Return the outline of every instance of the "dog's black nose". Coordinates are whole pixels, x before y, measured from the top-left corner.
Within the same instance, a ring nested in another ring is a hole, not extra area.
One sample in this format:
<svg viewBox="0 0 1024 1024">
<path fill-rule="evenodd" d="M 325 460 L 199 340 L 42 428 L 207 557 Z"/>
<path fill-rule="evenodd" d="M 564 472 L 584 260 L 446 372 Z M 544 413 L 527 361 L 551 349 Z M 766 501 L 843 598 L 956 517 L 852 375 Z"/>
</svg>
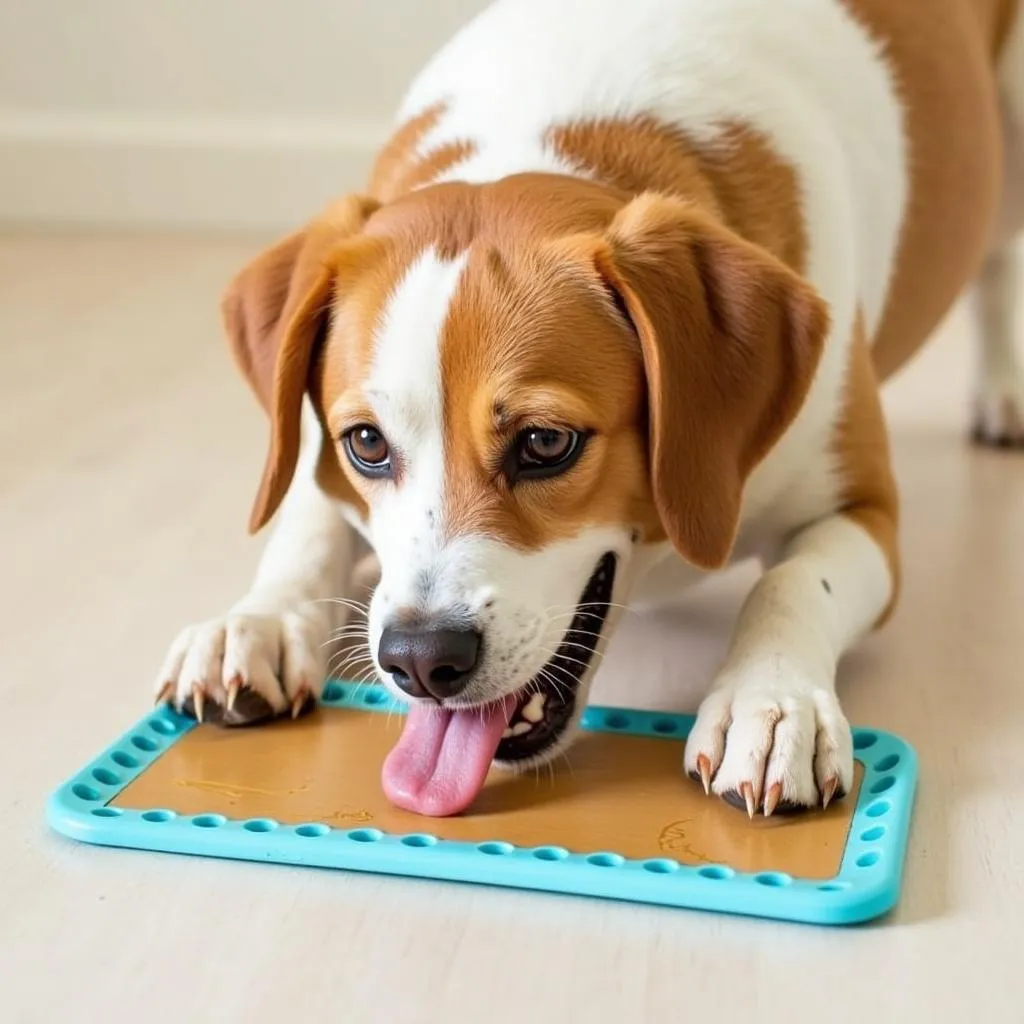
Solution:
<svg viewBox="0 0 1024 1024">
<path fill-rule="evenodd" d="M 381 637 L 378 650 L 378 660 L 383 670 L 391 675 L 398 686 L 409 695 L 418 698 L 431 697 L 438 701 L 452 697 L 464 690 L 478 661 L 482 636 L 473 630 L 417 629 L 386 628 Z"/>
</svg>

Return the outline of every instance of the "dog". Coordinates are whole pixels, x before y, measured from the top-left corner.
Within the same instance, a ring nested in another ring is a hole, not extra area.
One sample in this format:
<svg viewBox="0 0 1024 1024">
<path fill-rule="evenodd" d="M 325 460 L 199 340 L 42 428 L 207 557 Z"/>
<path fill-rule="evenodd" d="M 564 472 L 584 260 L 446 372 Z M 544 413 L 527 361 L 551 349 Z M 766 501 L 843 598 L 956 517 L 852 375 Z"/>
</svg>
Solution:
<svg viewBox="0 0 1024 1024">
<path fill-rule="evenodd" d="M 754 814 L 826 806 L 853 787 L 852 735 L 835 693 L 836 664 L 847 649 L 891 616 L 900 588 L 899 505 L 879 387 L 917 351 L 966 287 L 976 296 L 981 339 L 974 436 L 989 445 L 1024 445 L 1024 378 L 1013 351 L 1014 236 L 1024 225 L 1024 17 L 1013 0 L 498 0 L 457 33 L 414 80 L 363 193 L 345 196 L 245 266 L 228 288 L 222 306 L 231 351 L 270 420 L 269 456 L 249 524 L 254 532 L 278 516 L 249 593 L 224 616 L 186 629 L 173 643 L 156 681 L 157 696 L 204 720 L 233 724 L 298 713 L 317 697 L 325 674 L 324 644 L 338 636 L 365 642 L 364 665 L 409 706 L 402 734 L 383 767 L 383 787 L 395 804 L 425 815 L 455 815 L 472 804 L 492 763 L 515 769 L 550 761 L 574 741 L 596 663 L 628 605 L 649 606 L 738 561 L 759 558 L 764 569 L 741 609 L 729 649 L 686 741 L 683 770 L 706 790 Z M 380 564 L 369 607 L 354 599 L 352 568 L 365 542 Z"/>
</svg>

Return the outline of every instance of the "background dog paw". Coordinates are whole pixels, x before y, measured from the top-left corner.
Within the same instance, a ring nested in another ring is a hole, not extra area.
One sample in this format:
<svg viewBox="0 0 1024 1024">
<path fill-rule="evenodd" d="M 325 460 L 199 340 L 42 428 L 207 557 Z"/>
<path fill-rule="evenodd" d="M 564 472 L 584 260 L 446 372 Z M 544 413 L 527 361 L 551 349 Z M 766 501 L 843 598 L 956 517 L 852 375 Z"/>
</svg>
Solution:
<svg viewBox="0 0 1024 1024">
<path fill-rule="evenodd" d="M 1016 379 L 1005 385 L 990 385 L 976 398 L 972 436 L 975 443 L 1002 448 L 1024 448 L 1024 381 Z"/>
<path fill-rule="evenodd" d="M 321 691 L 325 673 L 323 644 L 327 638 L 321 626 L 313 618 L 290 612 L 277 615 L 237 614 L 186 627 L 172 643 L 154 686 L 158 701 L 169 701 L 177 710 L 203 721 L 229 725 L 247 725 L 289 713 L 294 717 L 313 707 Z"/>
<path fill-rule="evenodd" d="M 794 671 L 794 685 L 748 683 L 717 688 L 704 700 L 686 744 L 684 768 L 709 791 L 753 815 L 760 809 L 765 815 L 826 805 L 852 790 L 854 771 L 852 737 L 849 725 L 832 690 L 815 686 L 799 679 Z"/>
</svg>

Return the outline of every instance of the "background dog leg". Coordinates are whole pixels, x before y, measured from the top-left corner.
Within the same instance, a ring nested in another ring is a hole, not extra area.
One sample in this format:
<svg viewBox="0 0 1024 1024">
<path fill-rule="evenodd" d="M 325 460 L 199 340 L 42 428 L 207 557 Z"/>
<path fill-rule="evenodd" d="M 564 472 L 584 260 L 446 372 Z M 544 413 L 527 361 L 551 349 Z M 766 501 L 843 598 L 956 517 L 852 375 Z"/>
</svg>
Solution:
<svg viewBox="0 0 1024 1024">
<path fill-rule="evenodd" d="M 976 442 L 1002 447 L 1024 447 L 1024 374 L 1017 349 L 1018 297 L 1024 272 L 1019 245 L 1010 242 L 990 255 L 976 284 L 975 298 L 980 336 L 973 432 Z"/>
<path fill-rule="evenodd" d="M 842 653 L 881 617 L 890 603 L 893 590 L 890 562 L 869 527 L 856 520 L 857 513 L 834 515 L 800 532 L 786 549 L 784 557 L 759 580 L 743 606 L 726 662 L 701 706 L 685 748 L 685 769 L 710 791 L 747 809 L 749 814 L 824 804 L 850 790 L 853 780 L 852 736 L 835 694 L 835 672 Z"/>
<path fill-rule="evenodd" d="M 1024 324 L 1020 320 L 1019 293 L 1024 285 L 1024 261 L 1021 256 L 1021 232 L 1024 228 L 1024 11 L 1017 15 L 1002 54 L 998 74 L 1004 129 L 1003 197 L 996 221 L 993 248 L 975 285 L 973 296 L 980 336 L 973 431 L 976 442 L 1003 447 L 1024 447 L 1024 380 L 1017 340 Z"/>
</svg>

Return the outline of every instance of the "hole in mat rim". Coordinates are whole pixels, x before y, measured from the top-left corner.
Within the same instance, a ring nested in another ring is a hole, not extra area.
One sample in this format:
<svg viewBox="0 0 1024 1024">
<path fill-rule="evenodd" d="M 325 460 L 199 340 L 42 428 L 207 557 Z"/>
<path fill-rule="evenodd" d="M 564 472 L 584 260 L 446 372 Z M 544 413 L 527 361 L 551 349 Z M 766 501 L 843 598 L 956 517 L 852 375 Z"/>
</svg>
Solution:
<svg viewBox="0 0 1024 1024">
<path fill-rule="evenodd" d="M 329 834 L 331 830 L 330 827 L 322 823 L 312 822 L 297 825 L 294 832 L 299 836 L 305 838 L 318 838 Z"/>
<path fill-rule="evenodd" d="M 548 862 L 557 862 L 566 860 L 570 855 L 569 851 L 562 847 L 547 845 L 536 848 L 532 852 L 532 856 L 536 859 Z"/>
<path fill-rule="evenodd" d="M 275 831 L 279 826 L 279 822 L 270 818 L 261 817 L 247 820 L 243 823 L 243 829 L 248 832 L 252 833 L 263 834 Z"/>
<path fill-rule="evenodd" d="M 604 868 L 613 868 L 622 866 L 625 862 L 626 858 L 620 854 L 609 851 L 600 851 L 586 856 L 586 863 L 592 866 Z"/>
<path fill-rule="evenodd" d="M 403 846 L 420 849 L 428 848 L 437 845 L 439 840 L 436 836 L 424 833 L 412 833 L 401 837 L 400 842 Z"/>
<path fill-rule="evenodd" d="M 479 853 L 490 856 L 505 856 L 514 852 L 515 848 L 513 844 L 503 841 L 486 841 L 477 845 L 476 849 Z"/>
<path fill-rule="evenodd" d="M 348 833 L 347 838 L 353 841 L 361 843 L 371 843 L 380 841 L 385 836 L 381 830 L 373 828 L 361 828 Z"/>
<path fill-rule="evenodd" d="M 725 865 L 714 864 L 703 866 L 698 869 L 698 875 L 703 878 L 718 881 L 722 881 L 731 879 L 735 877 L 735 870 Z"/>
<path fill-rule="evenodd" d="M 210 829 L 213 828 L 218 828 L 226 824 L 227 819 L 224 815 L 213 813 L 203 813 L 193 817 L 191 822 L 194 827 Z"/>
<path fill-rule="evenodd" d="M 782 888 L 791 885 L 794 878 L 785 872 L 771 871 L 758 872 L 754 877 L 754 881 L 759 885 L 771 888 Z"/>
</svg>

